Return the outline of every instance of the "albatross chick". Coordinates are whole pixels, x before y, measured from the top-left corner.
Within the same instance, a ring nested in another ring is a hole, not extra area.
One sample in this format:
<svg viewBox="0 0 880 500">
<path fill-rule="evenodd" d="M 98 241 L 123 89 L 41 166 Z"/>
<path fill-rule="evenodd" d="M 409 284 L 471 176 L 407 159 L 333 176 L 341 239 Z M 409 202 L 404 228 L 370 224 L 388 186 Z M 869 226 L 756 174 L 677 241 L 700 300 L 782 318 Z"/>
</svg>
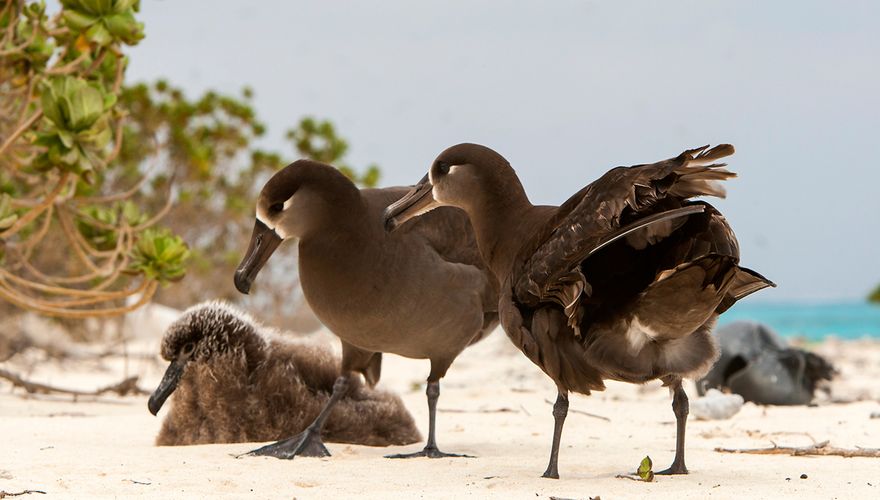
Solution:
<svg viewBox="0 0 880 500">
<path fill-rule="evenodd" d="M 326 348 L 291 340 L 261 325 L 236 308 L 222 302 L 208 302 L 191 307 L 169 327 L 162 341 L 161 354 L 170 364 L 159 386 L 149 400 L 149 409 L 155 415 L 173 391 L 171 406 L 156 440 L 156 445 L 179 445 L 271 441 L 304 430 L 319 413 L 330 397 L 341 361 Z M 328 417 L 322 434 L 327 441 L 375 446 L 403 445 L 420 441 L 421 437 L 410 414 L 397 396 L 387 392 L 358 387 L 340 400 Z"/>
</svg>

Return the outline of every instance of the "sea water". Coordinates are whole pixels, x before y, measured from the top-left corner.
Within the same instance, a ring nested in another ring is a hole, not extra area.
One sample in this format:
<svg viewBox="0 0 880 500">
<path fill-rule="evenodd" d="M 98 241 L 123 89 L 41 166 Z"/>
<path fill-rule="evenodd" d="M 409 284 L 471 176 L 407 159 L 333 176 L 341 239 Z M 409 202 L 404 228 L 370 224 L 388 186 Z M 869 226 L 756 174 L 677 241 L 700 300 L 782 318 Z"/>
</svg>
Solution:
<svg viewBox="0 0 880 500">
<path fill-rule="evenodd" d="M 722 325 L 741 320 L 756 321 L 767 325 L 782 336 L 791 337 L 799 336 L 812 340 L 820 340 L 831 335 L 843 339 L 856 339 L 866 337 L 880 338 L 880 304 L 872 304 L 865 302 L 831 303 L 772 303 L 752 302 L 746 301 L 738 303 L 720 317 L 718 325 Z"/>
</svg>

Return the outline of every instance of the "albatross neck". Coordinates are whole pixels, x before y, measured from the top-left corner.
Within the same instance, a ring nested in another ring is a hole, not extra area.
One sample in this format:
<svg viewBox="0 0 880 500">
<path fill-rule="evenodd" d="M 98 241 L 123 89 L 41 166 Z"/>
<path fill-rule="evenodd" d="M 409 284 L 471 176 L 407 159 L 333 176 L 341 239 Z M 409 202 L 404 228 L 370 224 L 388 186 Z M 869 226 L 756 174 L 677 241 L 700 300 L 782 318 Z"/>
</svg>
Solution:
<svg viewBox="0 0 880 500">
<path fill-rule="evenodd" d="M 332 216 L 325 217 L 317 229 L 299 239 L 300 264 L 306 261 L 310 267 L 334 275 L 343 272 L 349 268 L 362 268 L 364 262 L 374 261 L 382 252 L 382 246 L 385 240 L 385 235 L 379 220 L 371 217 L 365 202 L 359 194 L 355 197 L 336 200 Z"/>
<path fill-rule="evenodd" d="M 499 280 L 503 280 L 511 270 L 518 253 L 527 236 L 531 233 L 528 228 L 532 227 L 540 217 L 540 211 L 529 200 L 519 180 L 511 170 L 510 175 L 494 189 L 484 191 L 481 201 L 465 209 L 469 216 L 475 231 L 478 246 L 484 260 Z"/>
</svg>

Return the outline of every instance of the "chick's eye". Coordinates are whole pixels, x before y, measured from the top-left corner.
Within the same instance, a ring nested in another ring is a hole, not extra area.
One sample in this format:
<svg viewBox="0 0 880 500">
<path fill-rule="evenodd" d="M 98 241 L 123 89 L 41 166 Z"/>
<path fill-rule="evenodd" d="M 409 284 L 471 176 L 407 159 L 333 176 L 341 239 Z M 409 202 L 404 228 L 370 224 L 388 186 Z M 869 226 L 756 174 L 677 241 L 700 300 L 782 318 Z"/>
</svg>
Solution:
<svg viewBox="0 0 880 500">
<path fill-rule="evenodd" d="M 193 352 L 194 348 L 194 343 L 190 342 L 190 343 L 185 344 L 182 349 L 183 354 L 188 355 L 189 355 Z"/>
<path fill-rule="evenodd" d="M 284 206 L 283 203 L 274 203 L 276 204 L 272 204 L 269 208 L 272 213 L 277 213 L 283 211 Z"/>
<path fill-rule="evenodd" d="M 449 170 L 449 166 L 448 164 L 444 162 L 438 161 L 437 164 L 437 172 L 443 175 L 447 174 Z"/>
</svg>

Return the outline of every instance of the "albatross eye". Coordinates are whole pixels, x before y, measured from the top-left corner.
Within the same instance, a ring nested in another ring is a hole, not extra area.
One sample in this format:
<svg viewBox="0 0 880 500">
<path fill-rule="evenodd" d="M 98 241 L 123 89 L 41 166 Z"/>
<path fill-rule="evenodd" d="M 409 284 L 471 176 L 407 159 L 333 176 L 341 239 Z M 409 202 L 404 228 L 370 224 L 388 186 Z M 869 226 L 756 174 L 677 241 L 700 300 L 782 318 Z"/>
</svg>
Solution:
<svg viewBox="0 0 880 500">
<path fill-rule="evenodd" d="M 437 165 L 437 170 L 439 174 L 444 175 L 448 173 L 449 171 L 449 165 L 446 163 L 438 160 Z"/>
<path fill-rule="evenodd" d="M 183 354 L 188 356 L 191 355 L 194 350 L 195 346 L 193 342 L 189 342 L 183 346 L 182 351 Z"/>
<path fill-rule="evenodd" d="M 273 203 L 269 208 L 270 212 L 275 213 L 277 213 L 283 211 L 284 205 L 283 203 Z"/>
</svg>

